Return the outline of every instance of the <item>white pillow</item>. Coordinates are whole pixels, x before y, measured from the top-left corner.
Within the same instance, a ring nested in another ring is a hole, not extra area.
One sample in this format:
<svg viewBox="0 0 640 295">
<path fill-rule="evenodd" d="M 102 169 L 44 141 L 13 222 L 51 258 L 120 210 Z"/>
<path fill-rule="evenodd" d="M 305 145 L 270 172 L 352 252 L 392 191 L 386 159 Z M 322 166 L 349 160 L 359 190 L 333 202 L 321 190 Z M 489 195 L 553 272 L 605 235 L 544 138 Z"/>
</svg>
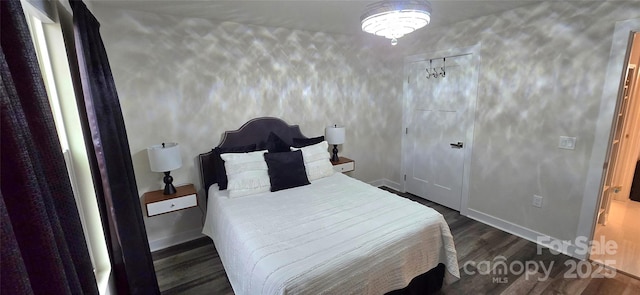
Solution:
<svg viewBox="0 0 640 295">
<path fill-rule="evenodd" d="M 300 148 L 291 147 L 292 151 L 300 150 L 302 151 L 307 178 L 311 181 L 333 175 L 334 171 L 333 166 L 330 161 L 330 155 L 328 151 L 328 143 L 325 141 L 312 145 Z"/>
<path fill-rule="evenodd" d="M 219 155 L 226 162 L 224 163 L 228 181 L 227 189 L 229 192 L 229 197 L 231 198 L 266 192 L 270 191 L 270 181 L 268 173 L 268 168 L 263 155 L 268 151 L 265 150 L 246 153 L 227 153 Z"/>
</svg>

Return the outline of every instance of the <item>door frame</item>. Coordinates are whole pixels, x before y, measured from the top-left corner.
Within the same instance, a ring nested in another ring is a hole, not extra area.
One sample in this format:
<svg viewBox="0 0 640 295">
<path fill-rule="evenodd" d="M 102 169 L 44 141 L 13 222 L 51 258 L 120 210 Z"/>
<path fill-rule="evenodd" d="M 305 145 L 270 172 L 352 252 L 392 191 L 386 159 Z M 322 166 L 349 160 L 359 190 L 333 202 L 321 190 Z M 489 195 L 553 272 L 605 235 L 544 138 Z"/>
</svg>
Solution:
<svg viewBox="0 0 640 295">
<path fill-rule="evenodd" d="M 636 64 L 635 73 L 636 75 L 631 84 L 630 95 L 631 102 L 630 103 L 630 108 L 629 119 L 631 120 L 627 130 L 629 135 L 628 143 L 628 147 L 624 173 L 622 183 L 624 187 L 623 194 L 627 198 L 623 201 L 629 201 L 631 188 L 633 181 L 633 179 L 640 149 L 639 143 L 640 139 L 640 102 L 637 100 L 640 99 L 640 75 L 637 70 L 640 70 L 640 65 Z M 637 32 L 639 38 L 638 45 L 640 48 L 640 32 Z"/>
<path fill-rule="evenodd" d="M 411 73 L 411 64 L 416 62 L 423 61 L 430 59 L 436 59 L 451 56 L 471 54 L 471 63 L 469 66 L 474 68 L 472 79 L 476 81 L 475 88 L 470 92 L 476 95 L 468 102 L 467 109 L 469 118 L 464 139 L 465 146 L 464 151 L 460 210 L 460 214 L 464 216 L 468 216 L 469 185 L 473 143 L 474 125 L 476 118 L 476 104 L 478 96 L 478 81 L 480 64 L 481 60 L 480 55 L 481 43 L 466 47 L 443 50 L 431 51 L 426 53 L 408 56 L 404 60 L 404 66 L 403 77 L 408 77 L 403 79 L 403 112 L 401 149 L 401 170 L 403 175 L 401 188 L 402 192 L 406 192 L 406 180 L 407 170 L 409 167 L 407 158 L 409 146 L 406 137 L 407 123 L 411 114 L 410 106 L 407 97 L 409 82 L 408 80 Z"/>
<path fill-rule="evenodd" d="M 637 132 L 633 132 L 637 129 L 638 114 L 638 102 L 636 98 L 638 85 L 638 65 L 634 63 L 633 67 L 629 66 L 625 69 L 633 68 L 633 77 L 630 78 L 629 93 L 628 92 L 629 102 L 627 113 L 623 127 L 622 137 L 624 139 L 620 148 L 622 155 L 622 166 L 618 171 L 620 175 L 614 173 L 614 177 L 617 182 L 622 188 L 622 196 L 626 196 L 627 200 L 629 198 L 630 190 L 637 161 L 638 161 L 638 150 L 633 143 L 637 144 L 638 137 Z M 629 65 L 633 61 L 627 61 Z M 615 194 L 613 200 L 617 195 Z"/>
<path fill-rule="evenodd" d="M 612 40 L 612 45 L 605 75 L 600 105 L 589 164 L 581 207 L 576 237 L 585 237 L 591 240 L 597 223 L 597 213 L 600 204 L 606 169 L 604 165 L 608 159 L 610 138 L 612 134 L 613 117 L 616 109 L 622 83 L 622 77 L 626 68 L 625 62 L 628 58 L 631 33 L 640 31 L 640 18 L 616 22 Z M 589 257 L 590 253 L 582 253 L 587 251 L 576 251 L 576 245 L 571 245 L 570 253 L 575 257 L 585 259 Z"/>
<path fill-rule="evenodd" d="M 609 215 L 610 206 L 615 196 L 614 194 L 618 187 L 622 186 L 621 181 L 624 170 L 629 152 L 625 145 L 628 145 L 624 132 L 629 128 L 628 124 L 634 119 L 629 115 L 632 110 L 632 98 L 629 91 L 625 96 L 624 85 L 636 76 L 636 67 L 629 66 L 629 53 L 625 60 L 624 73 L 622 79 L 621 87 L 616 101 L 616 105 L 611 128 L 611 131 L 603 173 L 603 182 L 597 208 L 598 212 L 596 216 L 596 222 L 605 226 Z M 627 53 L 631 52 L 631 41 Z M 632 87 L 626 90 L 631 91 Z M 629 86 L 634 86 L 631 82 Z"/>
</svg>

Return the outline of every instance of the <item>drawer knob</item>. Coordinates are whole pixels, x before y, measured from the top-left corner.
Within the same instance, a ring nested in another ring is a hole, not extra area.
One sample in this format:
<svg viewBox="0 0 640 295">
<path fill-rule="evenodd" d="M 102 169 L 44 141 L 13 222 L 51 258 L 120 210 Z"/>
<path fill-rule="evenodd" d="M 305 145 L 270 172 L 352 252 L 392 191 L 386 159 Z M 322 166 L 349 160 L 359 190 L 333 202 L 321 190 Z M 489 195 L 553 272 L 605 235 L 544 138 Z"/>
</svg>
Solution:
<svg viewBox="0 0 640 295">
<path fill-rule="evenodd" d="M 173 203 L 172 202 L 171 207 L 175 207 L 175 204 Z"/>
</svg>

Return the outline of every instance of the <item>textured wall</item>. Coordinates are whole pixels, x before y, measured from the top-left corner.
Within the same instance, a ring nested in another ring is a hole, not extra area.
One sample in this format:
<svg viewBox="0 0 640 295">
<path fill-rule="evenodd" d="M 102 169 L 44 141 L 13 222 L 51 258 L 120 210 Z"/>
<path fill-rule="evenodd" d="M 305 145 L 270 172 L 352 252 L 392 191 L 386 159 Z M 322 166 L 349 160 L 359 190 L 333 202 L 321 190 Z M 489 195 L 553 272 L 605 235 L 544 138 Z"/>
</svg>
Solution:
<svg viewBox="0 0 640 295">
<path fill-rule="evenodd" d="M 195 165 L 197 154 L 211 150 L 218 143 L 223 131 L 236 129 L 249 119 L 264 116 L 280 117 L 291 124 L 298 124 L 307 136 L 323 135 L 325 126 L 335 122 L 347 126 L 346 144 L 341 147 L 341 154 L 356 159 L 356 171 L 351 175 L 366 182 L 384 179 L 400 182 L 400 147 L 402 79 L 402 56 L 389 54 L 387 44 L 380 50 L 347 36 L 215 22 L 209 20 L 171 17 L 147 13 L 106 9 L 96 5 L 95 12 L 101 24 L 101 30 L 118 90 L 134 160 L 134 167 L 140 194 L 162 187 L 161 174 L 149 171 L 146 147 L 165 141 L 178 141 L 182 147 L 183 167 L 173 172 L 174 184 L 193 183 L 199 187 L 199 174 Z M 201 228 L 201 214 L 197 208 L 145 219 L 150 242 Z"/>
<path fill-rule="evenodd" d="M 615 22 L 640 16 L 640 7 L 629 2 L 563 2 L 541 4 L 463 22 L 444 28 L 429 27 L 402 38 L 398 46 L 377 48 L 353 37 L 224 23 L 135 12 L 96 8 L 122 104 L 140 193 L 161 187 L 161 175 L 149 171 L 145 147 L 163 141 L 181 142 L 184 166 L 173 173 L 176 183 L 199 183 L 195 163 L 196 155 L 216 145 L 223 131 L 236 128 L 249 119 L 260 116 L 277 116 L 300 126 L 309 137 L 319 135 L 327 123 L 338 122 L 347 125 L 347 143 L 341 150 L 357 161 L 356 177 L 367 182 L 384 178 L 400 182 L 402 57 L 482 43 L 470 185 L 469 208 L 556 238 L 571 239 L 575 237 L 594 137 L 614 26 Z M 151 241 L 200 227 L 200 213 L 194 209 L 145 220 Z M 577 137 L 577 148 L 572 151 L 557 149 L 560 135 Z M 542 209 L 534 208 L 531 203 L 533 193 L 546 197 Z"/>
<path fill-rule="evenodd" d="M 479 79 L 470 185 L 469 208 L 556 238 L 571 240 L 575 238 L 595 131 L 615 21 L 637 17 L 640 13 L 640 6 L 626 2 L 607 3 L 597 2 L 563 2 L 559 3 L 543 3 L 498 14 L 458 23 L 445 29 L 428 30 L 406 38 L 405 49 L 408 55 L 468 46 L 481 42 Z M 575 150 L 558 149 L 559 136 L 577 136 L 577 146 Z M 532 197 L 535 193 L 545 198 L 542 208 L 532 207 Z"/>
</svg>

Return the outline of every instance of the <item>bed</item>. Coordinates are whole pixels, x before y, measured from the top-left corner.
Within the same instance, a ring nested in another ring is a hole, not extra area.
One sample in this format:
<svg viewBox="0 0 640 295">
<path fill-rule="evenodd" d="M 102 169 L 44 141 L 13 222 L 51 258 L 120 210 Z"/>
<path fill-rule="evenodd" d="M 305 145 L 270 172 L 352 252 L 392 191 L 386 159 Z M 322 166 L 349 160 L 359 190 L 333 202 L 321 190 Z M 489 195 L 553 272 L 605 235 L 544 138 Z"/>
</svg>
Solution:
<svg viewBox="0 0 640 295">
<path fill-rule="evenodd" d="M 215 175 L 213 151 L 199 155 L 199 159 L 203 185 L 207 195 L 207 210 L 203 233 L 213 240 L 235 294 L 427 294 L 439 290 L 444 282 L 451 283 L 460 277 L 453 239 L 448 226 L 442 215 L 432 209 L 361 182 L 341 173 L 336 173 L 313 180 L 307 185 L 271 192 L 263 192 L 237 197 L 229 197 L 229 190 L 218 190 L 219 175 Z M 245 146 L 263 142 L 273 133 L 289 144 L 297 138 L 308 138 L 301 134 L 298 126 L 292 126 L 277 118 L 260 118 L 249 121 L 238 130 L 225 132 L 219 147 Z"/>
</svg>

